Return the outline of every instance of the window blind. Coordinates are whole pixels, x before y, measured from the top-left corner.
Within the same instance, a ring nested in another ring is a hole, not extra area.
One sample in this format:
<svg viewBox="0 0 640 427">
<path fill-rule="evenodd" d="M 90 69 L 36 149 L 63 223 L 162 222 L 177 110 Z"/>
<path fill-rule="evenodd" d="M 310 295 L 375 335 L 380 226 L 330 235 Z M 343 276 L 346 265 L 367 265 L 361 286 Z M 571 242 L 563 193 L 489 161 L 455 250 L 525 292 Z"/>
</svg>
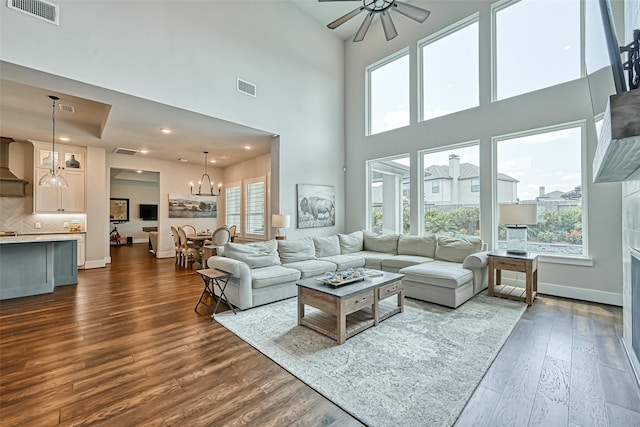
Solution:
<svg viewBox="0 0 640 427">
<path fill-rule="evenodd" d="M 225 222 L 228 227 L 236 224 L 236 234 L 241 234 L 242 223 L 241 222 L 241 186 L 226 187 L 225 200 L 226 205 L 225 214 Z"/>
<path fill-rule="evenodd" d="M 246 211 L 245 209 L 246 217 L 246 234 L 263 235 L 265 234 L 264 224 L 265 224 L 265 182 L 254 182 L 246 184 Z"/>
</svg>

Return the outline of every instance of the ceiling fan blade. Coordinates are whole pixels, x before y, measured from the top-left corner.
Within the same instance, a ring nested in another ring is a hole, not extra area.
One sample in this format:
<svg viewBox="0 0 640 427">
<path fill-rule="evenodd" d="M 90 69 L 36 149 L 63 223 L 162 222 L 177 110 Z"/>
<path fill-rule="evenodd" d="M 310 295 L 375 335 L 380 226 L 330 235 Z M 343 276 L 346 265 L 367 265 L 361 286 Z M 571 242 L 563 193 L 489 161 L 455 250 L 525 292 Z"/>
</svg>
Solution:
<svg viewBox="0 0 640 427">
<path fill-rule="evenodd" d="M 398 34 L 390 15 L 386 11 L 379 13 L 385 35 L 387 41 L 389 41 L 396 37 Z"/>
<path fill-rule="evenodd" d="M 393 10 L 417 22 L 422 23 L 429 17 L 431 13 L 430 11 L 410 4 L 404 3 L 395 2 L 393 5 Z"/>
<path fill-rule="evenodd" d="M 364 7 L 359 7 L 339 18 L 327 25 L 327 27 L 331 29 L 335 29 L 339 26 L 351 19 L 360 13 L 364 10 Z"/>
<path fill-rule="evenodd" d="M 359 42 L 363 40 L 369 28 L 374 16 L 375 15 L 371 12 L 367 14 L 353 40 L 353 42 Z"/>
</svg>

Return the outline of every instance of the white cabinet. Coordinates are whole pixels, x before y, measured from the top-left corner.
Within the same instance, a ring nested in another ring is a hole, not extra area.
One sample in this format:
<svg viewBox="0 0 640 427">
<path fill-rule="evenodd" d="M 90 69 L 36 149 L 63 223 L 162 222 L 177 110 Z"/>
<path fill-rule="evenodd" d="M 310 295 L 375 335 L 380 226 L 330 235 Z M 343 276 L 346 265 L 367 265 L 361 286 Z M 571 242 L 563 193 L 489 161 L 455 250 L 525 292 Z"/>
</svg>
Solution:
<svg viewBox="0 0 640 427">
<path fill-rule="evenodd" d="M 80 147 L 68 146 L 57 144 L 55 154 L 51 149 L 51 144 L 34 142 L 34 169 L 35 173 L 34 190 L 34 213 L 82 213 L 86 212 L 85 203 L 85 176 L 86 148 Z M 41 177 L 49 173 L 52 167 L 65 178 L 68 184 L 66 188 L 39 187 L 38 183 Z"/>
</svg>

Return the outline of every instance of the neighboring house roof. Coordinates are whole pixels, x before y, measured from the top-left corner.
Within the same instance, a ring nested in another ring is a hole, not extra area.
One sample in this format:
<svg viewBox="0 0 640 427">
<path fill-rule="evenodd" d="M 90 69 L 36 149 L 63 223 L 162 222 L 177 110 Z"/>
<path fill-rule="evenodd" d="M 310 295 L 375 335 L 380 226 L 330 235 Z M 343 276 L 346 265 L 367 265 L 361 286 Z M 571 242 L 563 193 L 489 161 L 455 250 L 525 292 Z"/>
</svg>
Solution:
<svg viewBox="0 0 640 427">
<path fill-rule="evenodd" d="M 537 199 L 552 200 L 563 200 L 562 196 L 566 193 L 561 191 L 556 190 L 548 193 L 546 193 L 542 196 L 538 196 Z"/>
<path fill-rule="evenodd" d="M 425 181 L 440 179 L 452 179 L 449 172 L 449 165 L 433 165 L 425 168 Z M 469 163 L 460 163 L 460 175 L 459 180 L 479 178 L 479 167 Z M 504 181 L 519 182 L 518 180 L 502 173 L 498 173 L 498 179 Z"/>
</svg>

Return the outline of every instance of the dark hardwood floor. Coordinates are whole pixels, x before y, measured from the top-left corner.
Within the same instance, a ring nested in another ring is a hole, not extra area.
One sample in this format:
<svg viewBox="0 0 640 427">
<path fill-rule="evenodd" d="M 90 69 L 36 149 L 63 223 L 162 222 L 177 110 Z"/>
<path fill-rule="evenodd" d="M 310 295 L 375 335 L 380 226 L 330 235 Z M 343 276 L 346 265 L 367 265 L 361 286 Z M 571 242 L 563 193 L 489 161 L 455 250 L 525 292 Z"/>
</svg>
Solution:
<svg viewBox="0 0 640 427">
<path fill-rule="evenodd" d="M 193 309 L 203 288 L 196 272 L 175 267 L 173 259 L 156 260 L 147 250 L 146 243 L 129 246 L 112 247 L 113 264 L 103 269 L 79 271 L 79 285 L 60 287 L 52 294 L 0 302 L 0 425 L 52 426 L 56 425 L 183 426 L 249 425 L 254 426 L 352 426 L 360 423 L 215 322 L 210 322 L 206 305 L 196 314 Z M 525 313 L 458 420 L 459 426 L 590 425 L 640 425 L 640 393 L 621 345 L 621 308 L 541 296 Z"/>
</svg>

